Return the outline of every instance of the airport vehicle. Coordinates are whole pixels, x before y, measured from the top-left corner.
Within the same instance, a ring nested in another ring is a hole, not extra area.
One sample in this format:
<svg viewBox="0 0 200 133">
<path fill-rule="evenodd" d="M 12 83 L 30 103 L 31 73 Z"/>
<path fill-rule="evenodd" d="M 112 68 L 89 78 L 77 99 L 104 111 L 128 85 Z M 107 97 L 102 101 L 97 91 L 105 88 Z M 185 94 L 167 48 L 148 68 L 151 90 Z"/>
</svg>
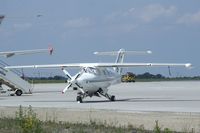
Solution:
<svg viewBox="0 0 200 133">
<path fill-rule="evenodd" d="M 9 65 L 8 64 L 0 60 L 0 93 L 5 93 L 9 91 L 12 95 L 16 94 L 18 96 L 22 96 L 20 95 L 27 93 L 25 94 L 31 93 L 32 88 L 31 84 L 27 82 L 27 81 L 23 79 L 23 74 L 21 72 L 14 70 L 10 70 L 3 68 Z M 42 53 L 48 51 L 51 55 L 53 51 L 53 48 L 48 48 L 50 49 L 42 49 L 30 50 L 14 51 L 0 52 L 0 56 L 9 57 L 11 57 L 15 55 L 20 55 L 31 54 Z M 10 88 L 9 90 L 5 89 L 4 88 L 2 85 L 5 85 L 9 87 Z"/>
<path fill-rule="evenodd" d="M 12 66 L 4 67 L 8 69 L 19 68 L 61 68 L 62 70 L 68 78 L 67 86 L 66 86 L 62 92 L 63 93 L 64 93 L 71 88 L 78 91 L 76 101 L 77 99 L 77 102 L 81 103 L 83 99 L 87 97 L 98 96 L 98 97 L 103 96 L 110 100 L 111 101 L 115 101 L 115 96 L 113 95 L 108 94 L 108 87 L 114 84 L 120 83 L 121 82 L 121 78 L 122 68 L 129 67 L 149 67 L 156 66 L 160 67 L 165 66 L 180 66 L 189 67 L 192 65 L 189 63 L 184 64 L 166 63 L 123 63 L 125 53 L 126 54 L 144 54 L 146 53 L 150 55 L 151 51 L 144 51 L 146 52 L 140 51 L 126 51 L 123 49 L 118 50 L 120 51 L 104 52 L 96 52 L 93 54 L 100 55 L 106 55 L 117 56 L 116 61 L 115 63 L 82 63 L 62 64 L 58 64 L 38 65 L 16 66 Z M 69 73 L 66 69 L 67 68 L 79 68 L 81 69 L 76 75 L 72 76 Z"/>
<path fill-rule="evenodd" d="M 130 72 L 125 73 L 127 74 L 122 75 L 121 81 L 124 82 L 135 82 L 135 77 L 136 75 Z"/>
</svg>

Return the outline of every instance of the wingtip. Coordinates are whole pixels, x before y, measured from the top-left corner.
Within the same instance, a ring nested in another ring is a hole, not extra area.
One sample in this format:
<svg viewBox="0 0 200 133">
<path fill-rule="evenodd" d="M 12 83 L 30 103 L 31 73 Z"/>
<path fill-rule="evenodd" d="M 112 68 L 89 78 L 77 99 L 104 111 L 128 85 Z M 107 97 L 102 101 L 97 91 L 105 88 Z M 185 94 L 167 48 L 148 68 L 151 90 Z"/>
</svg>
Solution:
<svg viewBox="0 0 200 133">
<path fill-rule="evenodd" d="M 148 50 L 147 52 L 148 54 L 152 54 L 152 51 Z"/>
<path fill-rule="evenodd" d="M 96 55 L 99 53 L 97 52 L 92 53 Z"/>
<path fill-rule="evenodd" d="M 185 67 L 190 68 L 192 67 L 192 64 L 191 63 L 187 63 L 186 65 L 185 63 Z"/>
</svg>

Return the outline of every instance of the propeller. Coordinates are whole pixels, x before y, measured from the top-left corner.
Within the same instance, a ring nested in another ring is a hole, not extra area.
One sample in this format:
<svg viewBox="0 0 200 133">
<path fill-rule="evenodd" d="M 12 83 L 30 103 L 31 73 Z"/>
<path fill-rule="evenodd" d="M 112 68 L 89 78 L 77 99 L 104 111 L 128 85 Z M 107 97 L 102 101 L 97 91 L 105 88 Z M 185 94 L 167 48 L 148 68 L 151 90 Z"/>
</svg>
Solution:
<svg viewBox="0 0 200 133">
<path fill-rule="evenodd" d="M 78 84 L 77 79 L 81 76 L 83 72 L 80 72 L 76 74 L 76 75 L 72 77 L 67 71 L 66 69 L 62 68 L 63 71 L 68 78 L 69 80 L 68 79 L 68 84 L 62 92 L 63 93 L 64 93 L 72 86 L 76 86 L 81 89 L 82 87 Z"/>
</svg>

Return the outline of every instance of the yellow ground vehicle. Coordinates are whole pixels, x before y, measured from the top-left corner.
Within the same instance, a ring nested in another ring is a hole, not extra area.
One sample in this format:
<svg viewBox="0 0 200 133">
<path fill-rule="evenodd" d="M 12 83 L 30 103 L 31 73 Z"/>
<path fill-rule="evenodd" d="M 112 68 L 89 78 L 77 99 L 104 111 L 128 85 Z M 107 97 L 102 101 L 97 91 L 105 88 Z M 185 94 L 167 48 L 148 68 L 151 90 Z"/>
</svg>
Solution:
<svg viewBox="0 0 200 133">
<path fill-rule="evenodd" d="M 132 72 L 128 72 L 124 75 L 122 75 L 121 81 L 124 82 L 135 82 L 135 74 L 131 73 Z"/>
</svg>

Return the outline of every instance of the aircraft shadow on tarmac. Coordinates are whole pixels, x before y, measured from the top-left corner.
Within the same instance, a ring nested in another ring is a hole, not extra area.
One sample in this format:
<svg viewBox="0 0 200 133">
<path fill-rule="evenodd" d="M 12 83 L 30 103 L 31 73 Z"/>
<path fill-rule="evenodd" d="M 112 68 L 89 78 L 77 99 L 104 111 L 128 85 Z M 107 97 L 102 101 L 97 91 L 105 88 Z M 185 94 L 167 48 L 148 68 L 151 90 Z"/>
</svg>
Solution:
<svg viewBox="0 0 200 133">
<path fill-rule="evenodd" d="M 113 102 L 133 102 L 131 103 L 138 102 L 187 102 L 196 101 L 200 101 L 200 99 L 178 99 L 162 98 L 128 98 L 124 99 L 117 99 Z M 99 103 L 108 102 L 112 102 L 114 101 L 106 100 L 101 100 L 97 101 L 83 101 L 83 103 Z"/>
<path fill-rule="evenodd" d="M 141 102 L 195 102 L 195 101 L 199 102 L 200 100 L 200 99 L 179 99 L 163 98 L 126 98 L 122 99 L 116 99 L 116 101 L 104 100 L 86 101 L 88 100 L 83 101 L 83 103 L 110 103 L 114 102 L 112 103 L 123 102 L 128 102 L 132 103 Z M 59 102 L 63 102 L 68 103 L 77 102 L 74 100 L 53 100 L 55 101 L 49 100 L 38 101 L 34 101 L 30 100 L 32 101 L 24 101 L 27 102 L 53 102 L 51 103 Z"/>
</svg>

